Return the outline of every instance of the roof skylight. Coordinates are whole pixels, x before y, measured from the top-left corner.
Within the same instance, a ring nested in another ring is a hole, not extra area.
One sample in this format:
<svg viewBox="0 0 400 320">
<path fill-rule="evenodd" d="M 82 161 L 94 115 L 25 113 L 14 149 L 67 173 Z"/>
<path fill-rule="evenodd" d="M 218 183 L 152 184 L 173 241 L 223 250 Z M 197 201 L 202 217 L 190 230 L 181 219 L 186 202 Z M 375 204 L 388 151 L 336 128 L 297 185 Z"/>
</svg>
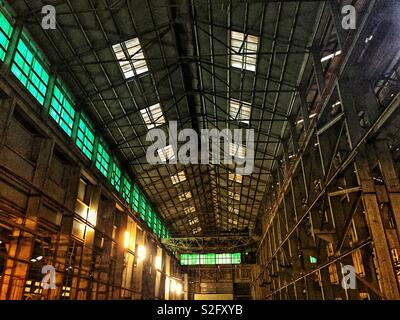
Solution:
<svg viewBox="0 0 400 320">
<path fill-rule="evenodd" d="M 151 106 L 147 108 L 140 110 L 142 116 L 146 125 L 149 130 L 153 128 L 161 125 L 165 123 L 165 121 L 161 107 L 159 103 L 156 104 Z"/>
<path fill-rule="evenodd" d="M 239 174 L 233 173 L 229 173 L 229 180 L 234 181 L 240 183 L 242 183 L 243 176 Z"/>
<path fill-rule="evenodd" d="M 229 153 L 231 156 L 238 157 L 244 159 L 246 154 L 246 150 L 244 146 L 242 145 L 237 144 L 229 142 Z"/>
<path fill-rule="evenodd" d="M 187 207 L 185 207 L 184 210 L 185 213 L 188 214 L 192 213 L 196 211 L 195 207 L 191 206 Z"/>
<path fill-rule="evenodd" d="M 245 34 L 239 32 L 231 31 L 231 49 L 235 52 L 231 54 L 231 66 L 236 68 L 243 69 L 255 72 L 256 70 L 256 56 L 258 48 L 259 41 L 259 37 L 253 35 Z"/>
<path fill-rule="evenodd" d="M 251 110 L 251 105 L 245 102 L 233 99 L 231 99 L 230 102 L 230 107 L 229 112 L 231 117 L 238 121 L 248 124 L 249 124 L 250 120 Z"/>
<path fill-rule="evenodd" d="M 171 145 L 169 145 L 167 146 L 157 150 L 159 156 L 162 162 L 167 162 L 167 160 L 170 160 L 175 159 L 175 156 L 173 148 Z"/>
<path fill-rule="evenodd" d="M 234 199 L 235 200 L 240 201 L 240 194 L 230 191 L 228 191 L 228 193 L 229 197 Z"/>
<path fill-rule="evenodd" d="M 185 172 L 183 171 L 181 171 L 176 174 L 171 176 L 172 183 L 175 184 L 182 182 L 186 180 Z"/>
<path fill-rule="evenodd" d="M 178 195 L 179 200 L 182 202 L 188 200 L 192 198 L 192 195 L 190 191 L 189 191 Z"/>
<path fill-rule="evenodd" d="M 117 59 L 119 60 L 119 64 L 124 75 L 125 79 L 128 79 L 146 72 L 148 71 L 148 67 L 144 57 L 143 51 L 138 38 L 134 38 L 124 42 L 113 45 L 112 48 L 115 54 Z"/>
</svg>

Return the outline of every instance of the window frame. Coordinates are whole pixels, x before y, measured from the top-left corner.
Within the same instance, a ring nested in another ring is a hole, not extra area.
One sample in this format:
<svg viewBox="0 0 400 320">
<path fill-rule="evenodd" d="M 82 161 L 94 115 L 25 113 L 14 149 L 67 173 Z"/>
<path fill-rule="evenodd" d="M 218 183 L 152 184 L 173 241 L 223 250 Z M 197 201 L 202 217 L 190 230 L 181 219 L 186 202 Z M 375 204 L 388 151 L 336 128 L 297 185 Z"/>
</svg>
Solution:
<svg viewBox="0 0 400 320">
<path fill-rule="evenodd" d="M 102 175 L 107 178 L 110 171 L 110 166 L 111 158 L 109 152 L 108 152 L 104 142 L 103 141 L 99 141 L 97 145 L 96 158 L 95 165 Z"/>
<path fill-rule="evenodd" d="M 78 128 L 75 140 L 75 143 L 82 153 L 90 160 L 92 160 L 94 151 L 95 143 L 95 132 L 88 118 L 82 112 L 79 117 L 78 124 Z"/>
<path fill-rule="evenodd" d="M 72 135 L 75 119 L 76 110 L 74 108 L 74 102 L 72 97 L 67 91 L 64 85 L 59 81 L 57 81 L 53 88 L 49 109 L 49 115 L 58 125 L 62 129 L 64 133 L 71 137 Z M 54 103 L 57 103 L 59 107 L 58 111 Z M 58 91 L 59 92 L 59 96 L 55 93 Z M 66 113 L 67 118 L 63 117 Z M 64 124 L 68 127 L 66 129 L 63 124 Z"/>
<path fill-rule="evenodd" d="M 39 48 L 35 44 L 31 38 L 23 31 L 21 36 L 18 40 L 11 66 L 11 72 L 17 79 L 38 102 L 42 106 L 44 106 L 46 96 L 49 86 L 50 79 L 49 64 L 45 59 Z"/>
</svg>

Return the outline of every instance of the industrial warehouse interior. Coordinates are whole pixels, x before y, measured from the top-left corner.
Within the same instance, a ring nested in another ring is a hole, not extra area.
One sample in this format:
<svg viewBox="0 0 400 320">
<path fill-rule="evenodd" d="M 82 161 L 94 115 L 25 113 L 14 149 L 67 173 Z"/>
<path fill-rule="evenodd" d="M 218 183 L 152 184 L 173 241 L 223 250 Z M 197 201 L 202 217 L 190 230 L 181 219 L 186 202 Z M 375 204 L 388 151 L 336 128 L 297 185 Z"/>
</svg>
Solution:
<svg viewBox="0 0 400 320">
<path fill-rule="evenodd" d="M 400 1 L 394 0 L 0 0 L 0 300 L 396 300 L 400 298 Z"/>
</svg>

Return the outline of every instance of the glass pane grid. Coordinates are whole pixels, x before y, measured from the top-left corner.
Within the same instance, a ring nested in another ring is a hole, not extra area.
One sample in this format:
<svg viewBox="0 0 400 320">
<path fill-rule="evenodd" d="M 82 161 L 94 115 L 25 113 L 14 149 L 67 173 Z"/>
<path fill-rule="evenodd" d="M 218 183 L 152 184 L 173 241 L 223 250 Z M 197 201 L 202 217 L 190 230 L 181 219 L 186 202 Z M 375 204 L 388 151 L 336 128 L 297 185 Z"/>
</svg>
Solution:
<svg viewBox="0 0 400 320">
<path fill-rule="evenodd" d="M 17 49 L 11 68 L 12 73 L 16 76 L 18 80 L 22 83 L 41 105 L 43 105 L 49 80 L 49 75 L 42 64 L 37 58 L 42 56 L 38 50 L 33 47 L 32 43 L 28 40 L 29 44 L 31 45 L 32 49 L 29 48 L 25 41 L 22 38 L 18 40 Z"/>
<path fill-rule="evenodd" d="M 133 210 L 137 212 L 139 212 L 139 202 L 140 194 L 138 186 L 135 184 L 133 192 L 133 198 L 132 203 L 133 201 Z"/>
<path fill-rule="evenodd" d="M 13 28 L 11 24 L 3 13 L 3 12 L 0 11 L 0 60 L 3 61 L 5 57 L 10 41 L 13 30 Z"/>
<path fill-rule="evenodd" d="M 149 204 L 147 207 L 146 214 L 146 221 L 149 228 L 152 228 L 153 222 L 154 213 L 152 208 Z"/>
<path fill-rule="evenodd" d="M 258 48 L 259 39 L 257 36 L 245 34 L 239 32 L 231 31 L 231 47 L 233 51 L 231 54 L 231 66 L 235 68 L 242 69 L 254 72 L 256 71 L 256 56 Z"/>
<path fill-rule="evenodd" d="M 129 203 L 131 202 L 131 184 L 129 180 L 125 177 L 124 180 L 123 186 L 123 190 L 122 195 L 125 200 Z"/>
<path fill-rule="evenodd" d="M 241 253 L 224 253 L 220 254 L 210 253 L 203 254 L 180 254 L 180 265 L 207 265 L 228 264 L 241 264 Z"/>
<path fill-rule="evenodd" d="M 99 143 L 98 146 L 97 150 L 96 163 L 96 168 L 106 177 L 108 176 L 108 172 L 109 168 L 110 157 L 106 150 L 105 149 L 104 145 L 101 143 Z"/>
<path fill-rule="evenodd" d="M 114 161 L 112 165 L 111 178 L 111 183 L 119 193 L 121 186 L 121 170 L 120 170 L 115 162 Z"/>
<path fill-rule="evenodd" d="M 82 114 L 79 120 L 77 136 L 76 140 L 76 144 L 81 151 L 90 159 L 92 159 L 93 152 L 94 146 L 94 132 L 86 117 Z"/>
<path fill-rule="evenodd" d="M 54 89 L 49 112 L 51 116 L 55 121 L 63 130 L 69 137 L 71 137 L 74 120 L 75 112 L 74 108 L 72 106 L 70 98 L 69 99 L 66 93 L 65 94 L 65 89 L 60 89 L 60 87 L 56 85 Z"/>
<path fill-rule="evenodd" d="M 140 201 L 139 212 L 140 216 L 144 221 L 146 217 L 146 215 L 147 202 L 143 194 L 141 194 L 140 197 Z"/>
<path fill-rule="evenodd" d="M 129 79 L 135 76 L 139 75 L 148 71 L 148 67 L 138 38 L 134 38 L 118 44 L 113 45 L 112 48 L 117 59 L 125 79 Z"/>
</svg>

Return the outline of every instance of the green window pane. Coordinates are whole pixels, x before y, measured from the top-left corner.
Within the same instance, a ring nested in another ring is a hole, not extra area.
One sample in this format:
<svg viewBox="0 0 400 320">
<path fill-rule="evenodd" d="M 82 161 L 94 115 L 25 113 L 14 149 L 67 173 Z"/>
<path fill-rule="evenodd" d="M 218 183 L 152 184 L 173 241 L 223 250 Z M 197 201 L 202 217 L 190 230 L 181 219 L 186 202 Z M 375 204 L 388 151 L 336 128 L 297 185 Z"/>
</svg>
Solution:
<svg viewBox="0 0 400 320">
<path fill-rule="evenodd" d="M 167 239 L 168 238 L 167 235 L 168 232 L 166 227 L 164 226 L 162 226 L 161 234 L 161 238 L 163 239 Z"/>
<path fill-rule="evenodd" d="M 211 253 L 206 253 L 204 254 L 181 254 L 179 259 L 181 265 L 204 265 L 227 264 L 241 264 L 241 253 L 223 253 L 219 254 Z"/>
<path fill-rule="evenodd" d="M 160 237 L 161 237 L 161 223 L 162 222 L 158 221 L 158 226 L 156 232 L 157 236 Z"/>
<path fill-rule="evenodd" d="M 188 265 L 199 265 L 200 259 L 200 255 L 198 254 L 191 254 L 190 256 L 189 254 Z"/>
<path fill-rule="evenodd" d="M 49 75 L 45 68 L 43 57 L 39 50 L 34 45 L 27 35 L 23 33 L 23 37 L 19 39 L 17 46 L 17 50 L 11 67 L 11 71 L 16 77 L 28 90 L 39 103 L 43 106 L 49 80 Z"/>
<path fill-rule="evenodd" d="M 147 203 L 146 199 L 143 194 L 140 194 L 140 202 L 139 209 L 140 217 L 144 220 L 146 219 L 146 215 Z"/>
<path fill-rule="evenodd" d="M 241 254 L 239 253 L 233 253 L 232 256 L 232 264 L 240 264 L 241 262 Z"/>
<path fill-rule="evenodd" d="M 231 254 L 227 253 L 222 253 L 224 254 L 217 254 L 216 257 L 216 264 L 230 264 L 232 263 L 232 259 Z"/>
<path fill-rule="evenodd" d="M 121 171 L 115 162 L 112 163 L 111 179 L 111 183 L 115 188 L 118 192 L 120 192 L 121 186 Z"/>
<path fill-rule="evenodd" d="M 133 197 L 132 202 L 133 210 L 138 213 L 139 211 L 139 202 L 140 194 L 139 189 L 137 185 L 138 184 L 135 184 L 133 192 Z"/>
<path fill-rule="evenodd" d="M 6 17 L 3 12 L 0 11 L 0 60 L 3 61 L 6 55 L 6 53 L 10 44 L 11 35 L 13 31 L 13 28 L 11 24 Z"/>
<path fill-rule="evenodd" d="M 51 101 L 50 109 L 49 111 L 50 115 L 69 137 L 71 137 L 73 126 L 74 119 L 75 115 L 75 111 L 73 107 L 72 108 L 72 103 L 71 99 L 67 94 L 65 89 L 58 85 L 54 85 L 53 95 Z"/>
<path fill-rule="evenodd" d="M 108 173 L 110 161 L 110 157 L 102 143 L 99 143 L 98 146 L 97 151 L 96 162 L 96 166 L 102 174 L 106 177 L 108 176 Z"/>
<path fill-rule="evenodd" d="M 158 226 L 158 220 L 157 216 L 154 215 L 153 220 L 152 229 L 155 234 L 157 234 Z"/>
<path fill-rule="evenodd" d="M 313 256 L 310 256 L 309 259 L 310 263 L 315 264 L 317 263 L 317 258 Z"/>
<path fill-rule="evenodd" d="M 123 186 L 122 195 L 123 197 L 129 205 L 131 202 L 131 184 L 127 177 L 124 177 L 123 182 Z"/>
<path fill-rule="evenodd" d="M 5 56 L 9 46 L 10 40 L 13 30 L 13 28 L 11 24 L 6 17 L 3 12 L 0 11 L 0 61 L 4 61 Z"/>
<path fill-rule="evenodd" d="M 154 218 L 153 225 L 153 230 L 155 234 L 159 237 L 161 237 L 161 222 L 158 217 L 155 216 Z"/>
<path fill-rule="evenodd" d="M 180 264 L 183 265 L 188 265 L 189 255 L 187 254 L 180 254 Z"/>
<path fill-rule="evenodd" d="M 88 120 L 84 114 L 81 114 L 79 121 L 78 128 L 77 136 L 76 140 L 76 144 L 81 151 L 90 159 L 92 159 L 93 152 L 94 146 L 94 132 Z"/>
<path fill-rule="evenodd" d="M 162 223 L 160 221 L 160 236 L 159 234 L 160 238 L 164 238 L 164 227 Z"/>
<path fill-rule="evenodd" d="M 148 227 L 152 228 L 153 222 L 154 213 L 152 208 L 149 204 L 147 205 L 146 220 Z"/>
<path fill-rule="evenodd" d="M 214 253 L 208 253 L 206 254 L 201 254 L 200 257 L 200 264 L 203 265 L 214 265 L 216 262 L 216 254 Z"/>
</svg>

